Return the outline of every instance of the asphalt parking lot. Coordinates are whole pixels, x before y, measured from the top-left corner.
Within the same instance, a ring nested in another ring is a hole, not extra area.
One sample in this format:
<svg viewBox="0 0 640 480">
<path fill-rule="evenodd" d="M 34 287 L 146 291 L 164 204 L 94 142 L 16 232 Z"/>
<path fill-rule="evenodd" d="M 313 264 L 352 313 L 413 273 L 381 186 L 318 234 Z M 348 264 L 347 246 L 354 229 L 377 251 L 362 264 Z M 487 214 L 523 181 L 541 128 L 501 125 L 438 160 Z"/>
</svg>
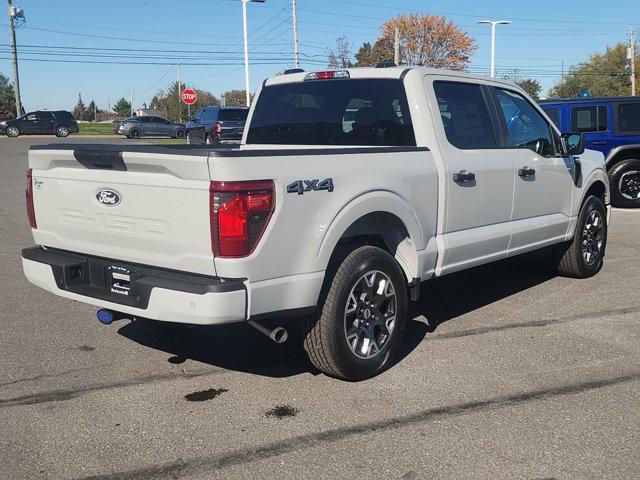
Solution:
<svg viewBox="0 0 640 480">
<path fill-rule="evenodd" d="M 422 301 L 414 307 L 404 347 L 395 367 L 366 383 L 345 383 L 315 373 L 297 344 L 276 345 L 252 328 L 242 325 L 194 329 L 178 333 L 159 333 L 141 324 L 122 321 L 107 327 L 97 324 L 93 307 L 57 298 L 29 284 L 22 275 L 20 250 L 32 244 L 24 203 L 26 152 L 30 143 L 49 143 L 57 139 L 0 139 L 0 298 L 0 477 L 10 479 L 35 478 L 64 479 L 103 478 L 113 479 L 384 478 L 421 479 L 452 478 L 529 479 L 640 478 L 640 211 L 614 211 L 605 266 L 599 276 L 584 281 L 559 278 L 551 273 L 548 252 L 542 251 L 425 283 Z"/>
</svg>

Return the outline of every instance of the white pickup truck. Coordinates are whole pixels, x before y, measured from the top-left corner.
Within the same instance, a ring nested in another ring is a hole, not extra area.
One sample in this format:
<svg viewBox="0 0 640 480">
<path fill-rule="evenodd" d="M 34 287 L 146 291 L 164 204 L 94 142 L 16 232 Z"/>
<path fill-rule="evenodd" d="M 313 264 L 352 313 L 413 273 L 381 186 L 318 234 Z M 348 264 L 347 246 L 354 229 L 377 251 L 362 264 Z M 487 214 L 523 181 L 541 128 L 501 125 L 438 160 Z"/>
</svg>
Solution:
<svg viewBox="0 0 640 480">
<path fill-rule="evenodd" d="M 30 148 L 26 205 L 36 246 L 22 251 L 24 273 L 31 282 L 54 294 L 100 307 L 99 318 L 104 323 L 123 318 L 206 325 L 247 321 L 280 342 L 286 335 L 276 320 L 292 315 L 301 318 L 306 349 L 313 364 L 328 375 L 351 380 L 365 379 L 383 370 L 398 348 L 407 320 L 407 302 L 419 297 L 421 281 L 552 245 L 560 274 L 588 278 L 601 269 L 605 252 L 609 211 L 609 186 L 602 153 L 586 151 L 580 134 L 561 135 L 544 113 L 519 87 L 501 81 L 427 68 L 370 68 L 284 75 L 267 79 L 257 93 L 240 148 L 222 149 L 133 145 L 51 145 Z"/>
</svg>

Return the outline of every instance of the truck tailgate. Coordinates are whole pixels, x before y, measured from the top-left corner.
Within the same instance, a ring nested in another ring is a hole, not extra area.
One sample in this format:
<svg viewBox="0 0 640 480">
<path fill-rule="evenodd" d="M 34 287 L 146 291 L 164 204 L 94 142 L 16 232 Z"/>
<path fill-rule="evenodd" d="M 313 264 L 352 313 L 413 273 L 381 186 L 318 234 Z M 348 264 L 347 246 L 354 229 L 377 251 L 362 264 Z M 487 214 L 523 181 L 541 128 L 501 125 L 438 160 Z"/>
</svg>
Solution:
<svg viewBox="0 0 640 480">
<path fill-rule="evenodd" d="M 123 148 L 111 145 L 56 145 L 32 147 L 29 153 L 29 165 L 32 170 L 34 203 L 37 227 L 33 232 L 35 242 L 40 245 L 107 258 L 207 275 L 215 275 L 210 231 L 209 194 L 210 178 L 206 151 L 167 149 L 162 147 L 142 146 Z"/>
</svg>

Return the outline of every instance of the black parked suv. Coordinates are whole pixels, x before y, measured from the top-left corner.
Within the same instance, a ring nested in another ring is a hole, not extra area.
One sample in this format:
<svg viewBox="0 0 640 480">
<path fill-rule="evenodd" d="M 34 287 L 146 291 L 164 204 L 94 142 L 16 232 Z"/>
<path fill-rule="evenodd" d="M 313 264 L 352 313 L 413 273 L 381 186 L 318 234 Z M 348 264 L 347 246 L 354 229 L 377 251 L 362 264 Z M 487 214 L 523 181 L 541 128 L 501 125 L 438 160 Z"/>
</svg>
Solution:
<svg viewBox="0 0 640 480">
<path fill-rule="evenodd" d="M 72 133 L 78 133 L 79 130 L 77 122 L 71 113 L 67 111 L 38 111 L 25 114 L 18 118 L 0 122 L 0 134 L 4 133 L 9 137 L 18 137 L 19 135 L 42 134 L 54 134 L 59 137 L 66 137 Z"/>
<path fill-rule="evenodd" d="M 243 135 L 244 128 L 248 115 L 249 109 L 244 107 L 230 107 L 208 106 L 200 109 L 196 112 L 195 116 L 190 119 L 186 126 L 187 130 L 187 144 L 218 144 L 226 141 L 241 140 Z"/>
</svg>

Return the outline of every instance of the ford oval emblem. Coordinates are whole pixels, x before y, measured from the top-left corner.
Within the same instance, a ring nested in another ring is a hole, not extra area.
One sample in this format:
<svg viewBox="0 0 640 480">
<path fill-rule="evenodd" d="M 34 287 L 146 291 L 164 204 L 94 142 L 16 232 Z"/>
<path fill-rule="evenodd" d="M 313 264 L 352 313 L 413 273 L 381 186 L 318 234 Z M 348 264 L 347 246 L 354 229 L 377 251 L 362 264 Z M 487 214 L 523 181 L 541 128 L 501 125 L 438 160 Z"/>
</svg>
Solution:
<svg viewBox="0 0 640 480">
<path fill-rule="evenodd" d="M 96 198 L 98 202 L 104 205 L 109 206 L 116 206 L 121 203 L 121 199 L 120 195 L 116 192 L 112 190 L 108 189 L 101 189 L 96 194 Z"/>
</svg>

